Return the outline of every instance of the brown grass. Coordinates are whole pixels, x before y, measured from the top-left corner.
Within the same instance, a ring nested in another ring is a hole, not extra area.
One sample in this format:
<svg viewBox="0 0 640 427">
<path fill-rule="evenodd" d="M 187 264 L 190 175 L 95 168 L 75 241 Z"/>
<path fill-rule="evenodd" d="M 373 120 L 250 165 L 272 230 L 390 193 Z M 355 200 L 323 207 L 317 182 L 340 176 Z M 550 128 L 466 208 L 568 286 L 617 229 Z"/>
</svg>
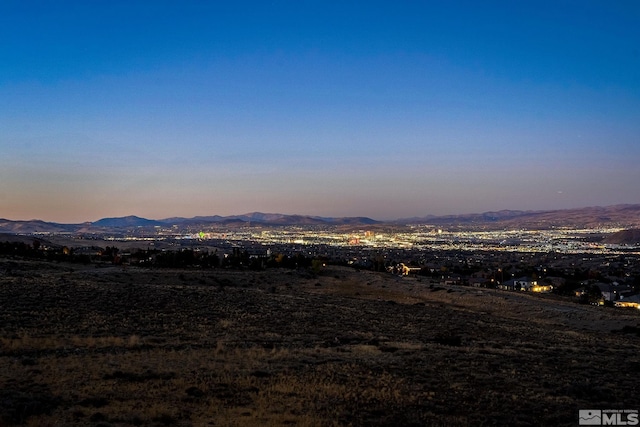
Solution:
<svg viewBox="0 0 640 427">
<path fill-rule="evenodd" d="M 4 301 L 0 317 L 0 425 L 58 426 L 201 425 L 243 426 L 442 425 L 576 425 L 578 408 L 639 408 L 636 377 L 640 366 L 640 341 L 636 335 L 610 332 L 640 323 L 638 312 L 578 306 L 568 301 L 454 287 L 434 292 L 426 282 L 337 268 L 315 277 L 302 273 L 274 270 L 256 273 L 227 271 L 166 273 L 141 270 L 83 270 L 67 273 L 61 281 L 59 270 L 31 275 L 26 263 L 21 278 L 0 278 L 0 301 Z"/>
</svg>

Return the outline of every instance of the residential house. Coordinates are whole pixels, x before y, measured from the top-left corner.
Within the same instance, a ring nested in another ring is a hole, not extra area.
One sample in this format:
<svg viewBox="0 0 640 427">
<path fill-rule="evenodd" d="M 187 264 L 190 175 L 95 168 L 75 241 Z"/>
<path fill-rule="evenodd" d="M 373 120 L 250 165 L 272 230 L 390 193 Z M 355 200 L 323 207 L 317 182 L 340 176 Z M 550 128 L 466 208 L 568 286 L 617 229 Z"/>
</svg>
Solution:
<svg viewBox="0 0 640 427">
<path fill-rule="evenodd" d="M 498 286 L 499 289 L 514 291 L 529 291 L 533 290 L 533 288 L 538 286 L 538 282 L 529 277 L 524 276 L 520 278 L 508 280 Z M 542 292 L 542 290 L 538 290 L 537 292 Z"/>
<path fill-rule="evenodd" d="M 476 287 L 490 287 L 491 283 L 493 283 L 489 279 L 482 277 L 469 277 L 468 282 L 469 286 Z"/>
<path fill-rule="evenodd" d="M 537 282 L 537 284 L 531 286 L 530 290 L 532 291 L 530 292 L 543 293 L 547 293 L 551 292 L 554 288 L 554 286 L 550 283 L 545 283 Z"/>
<path fill-rule="evenodd" d="M 635 294 L 637 295 L 626 296 L 628 297 L 621 296 L 621 298 L 614 303 L 616 307 L 631 307 L 640 309 L 640 294 Z"/>
<path fill-rule="evenodd" d="M 462 277 L 459 275 L 447 275 L 449 276 L 444 276 L 441 281 L 442 286 L 443 285 L 458 285 L 462 284 Z"/>
<path fill-rule="evenodd" d="M 605 283 L 599 282 L 594 284 L 600 291 L 604 300 L 607 301 L 616 301 L 625 295 L 629 295 L 633 289 L 630 285 L 618 284 L 617 282 L 609 283 Z"/>
</svg>

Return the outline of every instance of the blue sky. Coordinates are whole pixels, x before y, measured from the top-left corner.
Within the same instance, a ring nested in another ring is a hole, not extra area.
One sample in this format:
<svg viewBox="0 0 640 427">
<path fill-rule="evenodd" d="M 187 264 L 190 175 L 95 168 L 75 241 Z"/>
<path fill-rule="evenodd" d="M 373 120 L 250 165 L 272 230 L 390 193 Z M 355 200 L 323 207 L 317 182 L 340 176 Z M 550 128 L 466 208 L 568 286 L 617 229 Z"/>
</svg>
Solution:
<svg viewBox="0 0 640 427">
<path fill-rule="evenodd" d="M 363 215 L 379 219 L 511 209 L 552 209 L 640 202 L 640 3 L 633 1 L 342 2 L 68 1 L 5 1 L 0 5 L 0 217 L 74 222 L 134 214 L 151 218 L 240 213 L 255 211 L 337 216 Z"/>
</svg>

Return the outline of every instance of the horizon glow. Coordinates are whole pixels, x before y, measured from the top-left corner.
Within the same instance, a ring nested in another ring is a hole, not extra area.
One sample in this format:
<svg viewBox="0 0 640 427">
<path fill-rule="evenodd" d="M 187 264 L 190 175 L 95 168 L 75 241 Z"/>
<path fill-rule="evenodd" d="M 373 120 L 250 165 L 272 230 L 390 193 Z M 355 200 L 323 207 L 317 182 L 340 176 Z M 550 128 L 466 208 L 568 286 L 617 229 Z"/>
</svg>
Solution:
<svg viewBox="0 0 640 427">
<path fill-rule="evenodd" d="M 0 5 L 0 129 L 0 218 L 33 219 L 69 223 L 132 215 L 154 219 L 263 212 L 325 216 L 366 216 L 377 220 L 503 210 L 540 210 L 640 203 L 640 27 L 640 5 L 631 1 L 597 2 L 457 2 L 442 4 L 361 2 L 246 2 L 226 4 L 190 1 L 148 3 L 9 1 Z"/>
</svg>

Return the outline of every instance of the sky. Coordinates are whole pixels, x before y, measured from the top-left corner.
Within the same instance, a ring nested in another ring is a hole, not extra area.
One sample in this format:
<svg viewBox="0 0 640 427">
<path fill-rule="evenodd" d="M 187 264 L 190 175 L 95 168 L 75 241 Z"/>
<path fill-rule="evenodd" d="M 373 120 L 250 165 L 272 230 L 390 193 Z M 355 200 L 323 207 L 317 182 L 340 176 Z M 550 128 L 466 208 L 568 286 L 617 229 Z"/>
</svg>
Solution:
<svg viewBox="0 0 640 427">
<path fill-rule="evenodd" d="M 154 219 L 178 216 L 231 215 L 255 211 L 328 216 L 366 216 L 381 220 L 420 216 L 471 213 L 508 209 L 546 210 L 640 202 L 640 1 L 366 1 L 133 1 L 3 0 L 0 4 L 0 218 L 75 223 L 131 214 Z"/>
</svg>

